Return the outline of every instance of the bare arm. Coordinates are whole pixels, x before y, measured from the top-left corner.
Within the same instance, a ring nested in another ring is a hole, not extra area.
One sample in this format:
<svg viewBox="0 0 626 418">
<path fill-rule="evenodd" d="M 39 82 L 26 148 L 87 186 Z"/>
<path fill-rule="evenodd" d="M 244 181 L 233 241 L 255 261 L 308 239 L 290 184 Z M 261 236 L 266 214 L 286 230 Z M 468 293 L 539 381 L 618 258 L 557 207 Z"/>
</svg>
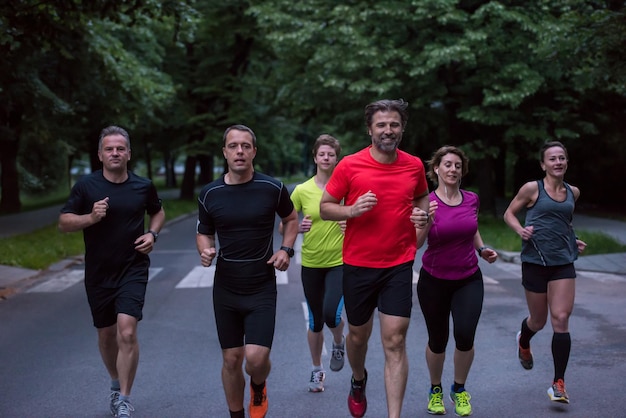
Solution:
<svg viewBox="0 0 626 418">
<path fill-rule="evenodd" d="M 325 220 L 342 221 L 351 218 L 357 217 L 371 210 L 377 203 L 377 199 L 375 194 L 369 191 L 359 197 L 354 204 L 349 206 L 340 204 L 340 200 L 335 198 L 326 191 L 324 191 L 320 204 L 320 217 Z"/>
<path fill-rule="evenodd" d="M 142 253 L 147 254 L 151 252 L 157 239 L 149 232 L 147 232 L 136 239 L 134 243 L 136 250 Z M 165 212 L 162 207 L 158 212 L 152 215 L 149 215 L 150 218 L 149 223 L 149 231 L 153 231 L 158 234 L 162 228 L 165 221 Z"/>
<path fill-rule="evenodd" d="M 509 205 L 504 214 L 504 221 L 510 228 L 524 240 L 528 240 L 532 236 L 533 230 L 532 225 L 523 227 L 517 217 L 517 213 L 522 209 L 532 204 L 538 197 L 538 187 L 536 182 L 526 182 L 520 189 Z"/>
<path fill-rule="evenodd" d="M 413 199 L 413 208 L 410 217 L 411 222 L 413 223 L 416 229 L 418 249 L 422 246 L 427 237 L 431 222 L 431 217 L 437 209 L 437 202 L 430 202 L 429 199 L 428 190 L 422 195 Z M 425 231 L 419 231 L 424 229 L 428 229 Z"/>
<path fill-rule="evenodd" d="M 281 246 L 293 248 L 298 232 L 298 215 L 294 208 L 288 216 L 281 219 L 281 222 L 283 226 L 283 238 Z M 277 250 L 268 261 L 268 264 L 273 264 L 275 268 L 281 271 L 285 271 L 289 267 L 290 261 L 289 255 L 283 250 Z"/>
<path fill-rule="evenodd" d="M 205 267 L 209 267 L 216 255 L 215 242 L 215 235 L 206 235 L 197 233 L 196 237 L 196 241 L 197 249 L 199 253 L 200 257 L 201 265 Z"/>
<path fill-rule="evenodd" d="M 415 225 L 416 229 L 417 243 L 417 249 L 421 248 L 426 240 L 433 222 L 437 208 L 438 208 L 438 202 L 433 200 L 429 202 L 429 206 L 427 214 L 427 220 L 425 226 L 421 227 L 421 228 L 416 225 L 420 222 L 424 222 L 422 221 L 423 215 L 420 208 L 414 209 L 411 216 L 411 220 Z"/>
<path fill-rule="evenodd" d="M 304 215 L 302 222 L 299 223 L 298 228 L 298 233 L 305 233 L 309 231 L 310 231 L 312 224 L 311 216 L 309 215 Z M 278 231 L 282 236 L 284 232 L 284 225 L 282 221 L 281 221 L 278 226 Z"/>
<path fill-rule="evenodd" d="M 58 229 L 62 232 L 74 232 L 82 230 L 101 221 L 105 217 L 109 206 L 108 204 L 109 198 L 107 197 L 99 201 L 94 202 L 91 213 L 82 215 L 71 213 L 62 213 L 59 218 L 58 225 Z"/>
<path fill-rule="evenodd" d="M 480 257 L 487 261 L 487 262 L 492 263 L 496 261 L 498 255 L 496 251 L 489 247 L 485 246 L 479 231 L 477 230 L 474 236 L 474 247 L 478 252 Z"/>
<path fill-rule="evenodd" d="M 161 230 L 165 222 L 166 216 L 165 217 L 165 212 L 163 208 L 161 208 L 158 212 L 150 216 L 149 226 L 149 230 L 159 233 Z"/>
<path fill-rule="evenodd" d="M 582 253 L 585 249 L 587 245 L 586 242 L 583 241 L 576 237 L 576 241 L 579 254 L 580 253 Z M 571 188 L 574 196 L 575 201 L 577 201 L 580 196 L 580 192 L 579 188 L 570 185 Z"/>
</svg>

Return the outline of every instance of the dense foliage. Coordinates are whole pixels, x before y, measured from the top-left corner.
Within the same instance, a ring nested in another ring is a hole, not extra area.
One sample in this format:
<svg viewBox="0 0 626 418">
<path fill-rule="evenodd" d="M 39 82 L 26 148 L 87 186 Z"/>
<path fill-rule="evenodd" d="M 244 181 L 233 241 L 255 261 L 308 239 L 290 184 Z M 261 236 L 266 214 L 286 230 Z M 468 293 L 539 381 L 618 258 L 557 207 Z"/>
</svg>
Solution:
<svg viewBox="0 0 626 418">
<path fill-rule="evenodd" d="M 362 118 L 363 106 L 376 99 L 402 97 L 410 103 L 410 118 L 402 148 L 427 159 L 441 144 L 461 145 L 473 160 L 465 184 L 480 191 L 482 210 L 494 213 L 496 198 L 509 195 L 524 182 L 541 175 L 536 154 L 542 141 L 560 139 L 569 148 L 571 163 L 568 180 L 582 189 L 582 204 L 626 204 L 626 194 L 608 194 L 600 184 L 617 175 L 626 161 L 623 133 L 626 129 L 626 13 L 623 1 L 567 0 L 544 1 L 414 0 L 379 2 L 368 0 L 245 1 L 70 0 L 55 2 L 22 0 L 0 3 L 0 212 L 20 210 L 20 192 L 41 193 L 69 182 L 69 169 L 87 155 L 93 168 L 99 166 L 95 153 L 97 134 L 108 123 L 127 127 L 131 134 L 134 163 L 151 176 L 162 166 L 169 186 L 180 186 L 182 197 L 191 197 L 196 186 L 213 178 L 214 163 L 221 164 L 221 132 L 234 122 L 252 126 L 259 139 L 256 167 L 272 175 L 310 174 L 310 147 L 315 137 L 327 131 L 340 139 L 347 153 L 369 144 Z M 179 185 L 174 167 L 183 160 L 185 172 Z"/>
</svg>

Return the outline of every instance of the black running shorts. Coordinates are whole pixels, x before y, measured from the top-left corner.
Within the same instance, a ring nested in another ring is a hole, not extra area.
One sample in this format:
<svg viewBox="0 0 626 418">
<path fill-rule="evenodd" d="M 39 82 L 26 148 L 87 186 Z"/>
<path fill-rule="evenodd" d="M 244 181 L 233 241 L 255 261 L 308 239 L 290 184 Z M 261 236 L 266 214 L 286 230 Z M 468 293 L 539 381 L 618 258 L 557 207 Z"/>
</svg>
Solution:
<svg viewBox="0 0 626 418">
<path fill-rule="evenodd" d="M 218 285 L 213 287 L 213 304 L 218 336 L 222 349 L 241 347 L 245 344 L 253 344 L 271 348 L 273 340 L 275 325 L 277 293 L 275 280 L 270 280 L 257 293 L 249 294 L 240 294 L 234 293 Z"/>
<path fill-rule="evenodd" d="M 573 263 L 557 266 L 545 266 L 524 262 L 522 265 L 522 285 L 527 290 L 536 293 L 547 293 L 548 282 L 561 279 L 572 279 L 576 278 L 576 271 Z"/>
<path fill-rule="evenodd" d="M 368 322 L 375 309 L 384 314 L 410 318 L 412 306 L 412 295 L 413 261 L 389 268 L 374 268 L 360 267 L 344 264 L 343 289 L 346 315 L 350 324 L 356 326 L 363 325 Z"/>
<path fill-rule="evenodd" d="M 142 318 L 142 313 L 147 285 L 147 281 L 143 280 L 129 281 L 116 288 L 106 288 L 94 286 L 85 286 L 94 326 L 97 328 L 104 328 L 113 325 L 117 322 L 117 314 L 123 313 L 135 317 L 139 322 Z"/>
</svg>

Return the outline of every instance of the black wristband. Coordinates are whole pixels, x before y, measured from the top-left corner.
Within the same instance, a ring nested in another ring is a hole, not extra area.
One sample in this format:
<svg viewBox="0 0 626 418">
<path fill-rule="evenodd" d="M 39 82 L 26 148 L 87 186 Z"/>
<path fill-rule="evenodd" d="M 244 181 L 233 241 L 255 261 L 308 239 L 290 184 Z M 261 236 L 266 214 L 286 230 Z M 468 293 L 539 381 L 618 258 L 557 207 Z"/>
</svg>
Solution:
<svg viewBox="0 0 626 418">
<path fill-rule="evenodd" d="M 280 249 L 281 250 L 285 251 L 290 258 L 293 257 L 295 253 L 293 248 L 288 247 L 284 246 L 281 246 Z"/>
<path fill-rule="evenodd" d="M 154 238 L 154 242 L 156 243 L 159 235 L 157 232 L 150 230 L 149 229 L 148 233 L 152 234 Z"/>
<path fill-rule="evenodd" d="M 483 250 L 487 249 L 489 247 L 485 246 L 483 246 L 478 249 L 477 248 L 477 252 L 480 258 L 481 256 L 482 258 L 482 254 Z"/>
</svg>

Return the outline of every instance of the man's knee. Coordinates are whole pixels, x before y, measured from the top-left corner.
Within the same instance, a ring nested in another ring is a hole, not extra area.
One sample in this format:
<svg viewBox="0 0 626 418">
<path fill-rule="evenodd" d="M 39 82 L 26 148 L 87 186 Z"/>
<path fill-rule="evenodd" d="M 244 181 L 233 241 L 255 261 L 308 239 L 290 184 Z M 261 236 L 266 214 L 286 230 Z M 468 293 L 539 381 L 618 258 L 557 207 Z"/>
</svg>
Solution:
<svg viewBox="0 0 626 418">
<path fill-rule="evenodd" d="M 229 349 L 223 350 L 223 367 L 227 370 L 240 370 L 243 362 L 243 349 L 236 348 L 238 349 Z"/>
<path fill-rule="evenodd" d="M 404 351 L 406 346 L 406 334 L 399 332 L 391 334 L 387 334 L 382 338 L 383 348 L 387 351 Z"/>
</svg>

